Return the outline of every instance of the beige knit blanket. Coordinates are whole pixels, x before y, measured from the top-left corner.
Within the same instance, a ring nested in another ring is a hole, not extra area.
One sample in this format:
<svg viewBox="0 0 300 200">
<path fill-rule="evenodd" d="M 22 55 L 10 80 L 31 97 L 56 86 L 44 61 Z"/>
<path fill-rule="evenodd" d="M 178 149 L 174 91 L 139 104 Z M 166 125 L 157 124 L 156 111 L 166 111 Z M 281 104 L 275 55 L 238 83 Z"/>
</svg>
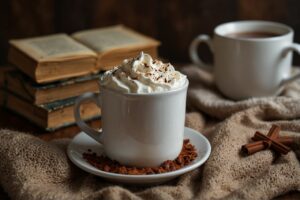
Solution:
<svg viewBox="0 0 300 200">
<path fill-rule="evenodd" d="M 204 199 L 270 199 L 290 191 L 300 190 L 300 166 L 299 162 L 300 156 L 300 84 L 294 83 L 288 86 L 279 97 L 259 98 L 236 102 L 224 98 L 216 89 L 210 75 L 196 68 L 188 68 L 184 71 L 189 75 L 191 83 L 188 99 L 189 107 L 193 112 L 187 115 L 186 125 L 201 131 L 209 137 L 212 144 L 212 152 L 210 158 L 203 167 L 162 185 L 138 187 L 110 183 L 101 178 L 85 173 L 71 164 L 66 155 L 66 147 L 69 140 L 60 140 L 49 143 L 27 134 L 6 130 L 0 130 L 0 184 L 4 191 L 13 199 L 31 199 L 35 200 L 46 199 L 113 199 Z M 250 156 L 243 156 L 240 152 L 241 145 L 248 143 L 256 130 L 266 133 L 272 124 L 278 124 L 282 129 L 281 135 L 288 135 L 295 138 L 296 144 L 292 146 L 293 151 L 284 156 L 277 156 L 270 150 L 262 151 Z"/>
</svg>

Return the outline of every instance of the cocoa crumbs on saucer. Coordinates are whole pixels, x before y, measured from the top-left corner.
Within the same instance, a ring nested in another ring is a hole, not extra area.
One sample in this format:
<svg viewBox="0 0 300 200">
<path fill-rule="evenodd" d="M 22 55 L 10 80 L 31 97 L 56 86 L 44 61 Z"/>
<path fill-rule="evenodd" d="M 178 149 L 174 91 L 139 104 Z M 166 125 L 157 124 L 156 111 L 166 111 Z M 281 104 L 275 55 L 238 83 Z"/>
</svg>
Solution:
<svg viewBox="0 0 300 200">
<path fill-rule="evenodd" d="M 103 171 L 108 172 L 121 174 L 136 175 L 158 174 L 163 173 L 174 171 L 184 167 L 188 165 L 198 156 L 195 147 L 191 144 L 189 139 L 184 139 L 183 147 L 178 157 L 174 160 L 168 160 L 163 162 L 160 166 L 156 167 L 145 167 L 141 168 L 122 165 L 116 161 L 112 160 L 107 157 L 103 155 L 98 155 L 95 153 L 90 151 L 83 153 L 83 158 L 89 163 L 95 167 Z"/>
</svg>

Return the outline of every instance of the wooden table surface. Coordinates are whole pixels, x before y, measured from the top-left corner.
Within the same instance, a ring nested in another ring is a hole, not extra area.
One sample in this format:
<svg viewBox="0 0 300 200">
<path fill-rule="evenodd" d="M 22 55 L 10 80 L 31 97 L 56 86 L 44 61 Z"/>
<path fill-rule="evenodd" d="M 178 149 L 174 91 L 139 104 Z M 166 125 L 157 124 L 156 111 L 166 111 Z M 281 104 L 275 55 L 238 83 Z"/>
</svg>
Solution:
<svg viewBox="0 0 300 200">
<path fill-rule="evenodd" d="M 0 108 L 0 128 L 5 128 L 30 133 L 42 139 L 47 141 L 55 139 L 66 138 L 71 138 L 75 136 L 81 130 L 75 125 L 74 125 L 64 128 L 58 130 L 53 132 L 48 132 L 38 127 L 26 119 L 13 112 L 8 110 L 4 108 Z M 291 193 L 278 197 L 275 199 L 286 200 L 299 200 L 300 198 L 300 192 L 291 192 Z M 91 126 L 97 128 L 101 127 L 101 123 L 100 120 L 93 120 L 95 121 L 88 122 Z M 1 187 L 0 190 L 0 199 L 2 199 L 1 192 Z"/>
</svg>

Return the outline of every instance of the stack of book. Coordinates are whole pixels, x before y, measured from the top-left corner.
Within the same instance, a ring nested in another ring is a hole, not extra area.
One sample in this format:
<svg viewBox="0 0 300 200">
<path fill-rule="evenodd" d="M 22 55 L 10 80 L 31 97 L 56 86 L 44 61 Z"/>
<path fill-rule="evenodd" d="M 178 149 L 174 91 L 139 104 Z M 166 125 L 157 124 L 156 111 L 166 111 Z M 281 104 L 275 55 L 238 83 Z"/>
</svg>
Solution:
<svg viewBox="0 0 300 200">
<path fill-rule="evenodd" d="M 98 29 L 81 31 L 71 35 L 61 34 L 25 39 L 11 40 L 8 57 L 8 61 L 16 67 L 14 70 L 6 70 L 4 80 L 2 84 L 2 95 L 0 95 L 0 100 L 4 106 L 20 114 L 40 126 L 48 130 L 53 130 L 74 123 L 73 107 L 76 97 L 86 92 L 100 92 L 98 81 L 103 71 L 111 69 L 115 66 L 119 65 L 124 59 L 136 56 L 139 52 L 143 51 L 157 58 L 157 49 L 160 43 L 153 39 L 138 33 L 121 25 L 116 26 Z M 93 102 L 88 102 L 81 107 L 81 117 L 86 120 L 95 118 L 101 115 L 101 111 Z"/>
</svg>

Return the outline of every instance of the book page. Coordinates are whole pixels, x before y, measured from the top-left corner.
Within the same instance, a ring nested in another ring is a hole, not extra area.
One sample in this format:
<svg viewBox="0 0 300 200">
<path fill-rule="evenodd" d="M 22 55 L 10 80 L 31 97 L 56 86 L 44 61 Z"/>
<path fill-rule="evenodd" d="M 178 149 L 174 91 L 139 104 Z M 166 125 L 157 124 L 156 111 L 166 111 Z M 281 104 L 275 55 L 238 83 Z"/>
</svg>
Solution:
<svg viewBox="0 0 300 200">
<path fill-rule="evenodd" d="M 118 25 L 120 26 L 116 26 L 110 27 L 84 31 L 79 32 L 72 35 L 75 39 L 89 47 L 95 51 L 99 53 L 107 51 L 112 49 L 119 48 L 124 48 L 134 46 L 159 45 L 159 42 L 155 40 L 137 33 L 125 27 Z"/>
<path fill-rule="evenodd" d="M 58 34 L 54 35 L 27 39 L 15 40 L 10 41 L 10 43 L 25 53 L 33 58 L 38 61 L 56 61 L 64 59 L 68 59 L 77 58 L 89 56 L 96 56 L 95 52 L 94 52 L 85 46 L 77 42 L 66 34 Z"/>
</svg>

